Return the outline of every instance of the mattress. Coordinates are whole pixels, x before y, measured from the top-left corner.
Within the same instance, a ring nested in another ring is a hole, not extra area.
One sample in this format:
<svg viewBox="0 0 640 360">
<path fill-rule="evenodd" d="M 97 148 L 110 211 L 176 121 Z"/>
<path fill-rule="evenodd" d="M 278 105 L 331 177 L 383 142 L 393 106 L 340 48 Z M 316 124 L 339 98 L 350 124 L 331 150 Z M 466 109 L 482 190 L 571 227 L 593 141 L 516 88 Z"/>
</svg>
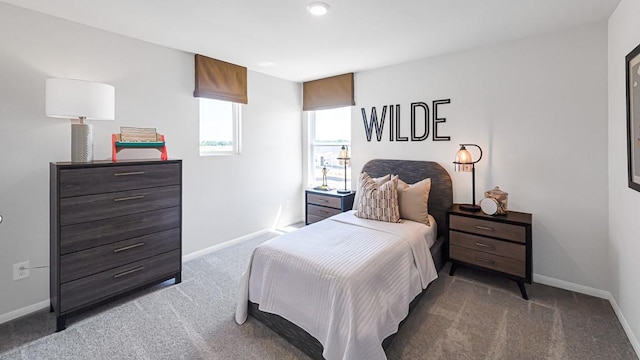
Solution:
<svg viewBox="0 0 640 360">
<path fill-rule="evenodd" d="M 317 339 L 323 346 L 325 359 L 386 359 L 381 343 L 383 339 L 397 331 L 398 325 L 407 315 L 410 302 L 438 276 L 429 249 L 436 239 L 437 231 L 435 220 L 430 218 L 432 226 L 405 220 L 395 224 L 357 218 L 352 210 L 265 242 L 254 250 L 250 264 L 241 281 L 236 320 L 240 325 L 246 320 L 248 301 L 258 303 L 261 311 L 279 315 L 297 325 Z"/>
</svg>

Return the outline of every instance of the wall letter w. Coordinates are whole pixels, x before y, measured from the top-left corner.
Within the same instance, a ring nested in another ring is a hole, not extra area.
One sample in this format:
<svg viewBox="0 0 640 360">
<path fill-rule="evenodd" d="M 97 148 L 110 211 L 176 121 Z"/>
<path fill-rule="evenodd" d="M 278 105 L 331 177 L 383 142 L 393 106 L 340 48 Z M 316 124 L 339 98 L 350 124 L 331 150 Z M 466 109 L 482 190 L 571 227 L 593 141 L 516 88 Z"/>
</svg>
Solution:
<svg viewBox="0 0 640 360">
<path fill-rule="evenodd" d="M 369 120 L 367 117 L 365 108 L 361 108 L 361 111 L 364 125 L 367 139 L 367 141 L 371 142 L 372 132 L 375 124 L 377 142 L 378 141 L 381 141 L 386 116 L 387 106 L 383 106 L 382 115 L 380 122 L 378 122 L 376 108 L 372 107 L 371 113 L 371 117 Z"/>
</svg>

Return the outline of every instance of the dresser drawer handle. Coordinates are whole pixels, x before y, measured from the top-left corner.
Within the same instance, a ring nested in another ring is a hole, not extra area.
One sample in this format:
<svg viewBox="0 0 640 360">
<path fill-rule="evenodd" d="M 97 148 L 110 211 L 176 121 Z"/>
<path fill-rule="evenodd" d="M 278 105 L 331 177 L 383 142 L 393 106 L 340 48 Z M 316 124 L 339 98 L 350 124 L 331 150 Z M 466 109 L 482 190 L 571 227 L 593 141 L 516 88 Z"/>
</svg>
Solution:
<svg viewBox="0 0 640 360">
<path fill-rule="evenodd" d="M 329 214 L 329 212 L 327 211 L 321 210 L 319 210 L 317 211 L 323 214 Z"/>
<path fill-rule="evenodd" d="M 490 264 L 495 264 L 495 261 L 479 257 L 476 257 L 475 259 L 482 262 Z"/>
<path fill-rule="evenodd" d="M 481 225 L 477 225 L 474 227 L 481 230 L 490 231 L 494 231 L 495 229 L 490 227 L 480 226 Z"/>
<path fill-rule="evenodd" d="M 115 279 L 137 272 L 144 269 L 144 266 L 141 266 L 136 268 L 128 270 L 118 274 L 116 274 L 112 277 Z"/>
<path fill-rule="evenodd" d="M 494 246 L 481 243 L 477 242 L 474 244 L 479 247 L 488 248 L 489 248 L 493 249 L 494 247 Z"/>
<path fill-rule="evenodd" d="M 145 172 L 143 171 L 139 171 L 135 172 L 130 172 L 118 173 L 114 173 L 114 176 L 123 176 L 140 175 L 145 174 Z"/>
<path fill-rule="evenodd" d="M 327 203 L 330 201 L 328 200 L 323 198 L 319 198 L 316 200 Z"/>
<path fill-rule="evenodd" d="M 134 196 L 119 198 L 114 199 L 113 201 L 115 202 L 126 201 L 140 199 L 144 198 L 144 195 L 137 195 L 139 196 Z"/>
<path fill-rule="evenodd" d="M 116 249 L 113 250 L 114 253 L 116 253 L 132 249 L 142 246 L 146 243 L 143 242 L 142 242 L 135 244 L 131 245 Z"/>
</svg>

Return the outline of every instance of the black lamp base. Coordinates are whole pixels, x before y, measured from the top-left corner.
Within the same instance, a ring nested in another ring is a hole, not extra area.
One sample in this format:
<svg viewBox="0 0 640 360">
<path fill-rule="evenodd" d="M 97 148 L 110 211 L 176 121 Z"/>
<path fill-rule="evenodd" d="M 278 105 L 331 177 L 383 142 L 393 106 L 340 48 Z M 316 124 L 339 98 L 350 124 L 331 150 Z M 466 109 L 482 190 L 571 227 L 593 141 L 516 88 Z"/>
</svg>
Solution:
<svg viewBox="0 0 640 360">
<path fill-rule="evenodd" d="M 343 189 L 339 189 L 338 188 L 337 193 L 343 194 L 347 194 L 352 192 L 351 190 Z"/>
<path fill-rule="evenodd" d="M 473 212 L 477 212 L 481 210 L 480 206 L 471 204 L 460 204 L 459 207 L 461 210 Z"/>
</svg>

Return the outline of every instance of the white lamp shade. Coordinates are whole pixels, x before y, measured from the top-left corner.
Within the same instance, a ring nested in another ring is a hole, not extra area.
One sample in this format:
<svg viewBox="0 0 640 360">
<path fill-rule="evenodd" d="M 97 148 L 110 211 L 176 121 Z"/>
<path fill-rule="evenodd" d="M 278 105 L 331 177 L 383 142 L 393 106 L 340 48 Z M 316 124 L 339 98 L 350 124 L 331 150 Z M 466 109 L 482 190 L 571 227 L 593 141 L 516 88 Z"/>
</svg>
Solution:
<svg viewBox="0 0 640 360">
<path fill-rule="evenodd" d="M 76 119 L 83 117 L 89 120 L 113 120 L 115 117 L 115 88 L 111 85 L 80 80 L 64 79 L 48 79 L 46 82 L 46 115 L 50 117 Z"/>
</svg>

